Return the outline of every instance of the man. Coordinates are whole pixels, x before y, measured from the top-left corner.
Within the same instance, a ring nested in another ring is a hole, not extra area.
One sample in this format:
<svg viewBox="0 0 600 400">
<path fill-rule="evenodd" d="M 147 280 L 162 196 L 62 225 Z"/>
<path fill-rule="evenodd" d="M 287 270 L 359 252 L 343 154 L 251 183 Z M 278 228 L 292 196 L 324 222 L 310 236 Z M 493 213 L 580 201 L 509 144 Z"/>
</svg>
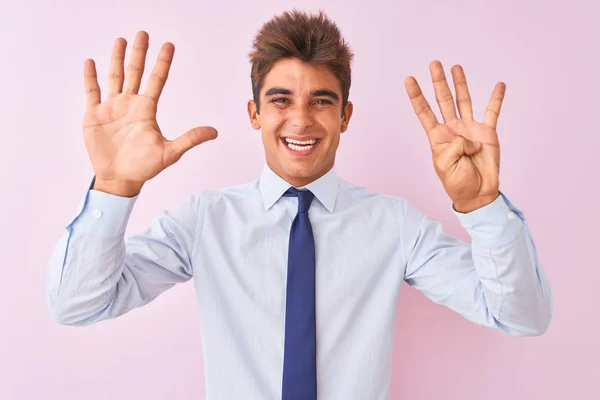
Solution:
<svg viewBox="0 0 600 400">
<path fill-rule="evenodd" d="M 506 87 L 501 82 L 494 89 L 482 123 L 475 121 L 464 73 L 460 65 L 452 68 L 460 119 L 441 64 L 433 61 L 430 68 L 444 123 L 438 122 L 414 77 L 405 79 L 407 93 L 430 141 L 435 169 L 452 201 L 453 211 L 473 240 L 471 246 L 443 232 L 439 223 L 432 221 L 403 198 L 376 194 L 337 177 L 334 164 L 341 133 L 346 131 L 354 110 L 349 98 L 352 53 L 334 23 L 322 14 L 308 15 L 297 11 L 277 16 L 265 24 L 255 38 L 251 56 L 253 99 L 247 104 L 251 126 L 262 133 L 266 161 L 262 175 L 253 182 L 212 192 L 198 191 L 167 212 L 160 213 L 145 232 L 123 239 L 128 218 L 145 182 L 176 161 L 191 148 L 218 136 L 213 127 L 196 127 L 172 142 L 163 137 L 156 121 L 157 102 L 167 77 L 174 51 L 172 43 L 163 44 L 145 92 L 138 94 L 149 40 L 146 32 L 137 33 L 126 75 L 124 71 L 125 39 L 114 42 L 107 99 L 101 102 L 94 61 L 84 61 L 87 110 L 83 121 L 85 142 L 95 174 L 84 200 L 52 254 L 48 279 L 48 302 L 53 317 L 63 325 L 87 325 L 125 314 L 132 309 L 147 304 L 174 284 L 194 279 L 201 320 L 207 399 L 317 399 L 379 399 L 388 398 L 395 313 L 400 286 L 403 280 L 435 302 L 446 306 L 472 321 L 517 336 L 542 334 L 548 327 L 552 312 L 551 290 L 522 212 L 499 190 L 499 146 L 496 125 Z"/>
</svg>

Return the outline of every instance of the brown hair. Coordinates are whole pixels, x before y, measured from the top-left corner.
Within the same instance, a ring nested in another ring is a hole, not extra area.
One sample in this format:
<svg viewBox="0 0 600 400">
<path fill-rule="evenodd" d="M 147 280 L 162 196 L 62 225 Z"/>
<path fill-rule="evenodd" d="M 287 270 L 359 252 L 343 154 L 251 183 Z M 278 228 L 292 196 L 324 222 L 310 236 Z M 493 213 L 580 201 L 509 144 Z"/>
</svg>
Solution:
<svg viewBox="0 0 600 400">
<path fill-rule="evenodd" d="M 251 63 L 251 77 L 253 96 L 259 113 L 259 105 L 260 91 L 263 85 L 265 77 L 277 61 L 288 58 L 294 58 L 307 63 L 322 64 L 328 66 L 340 82 L 342 94 L 342 114 L 348 101 L 351 78 L 351 62 L 354 56 L 335 23 L 331 20 L 321 11 L 317 14 L 308 15 L 303 12 L 294 10 L 273 18 L 264 24 L 254 38 L 253 50 L 249 55 Z"/>
</svg>

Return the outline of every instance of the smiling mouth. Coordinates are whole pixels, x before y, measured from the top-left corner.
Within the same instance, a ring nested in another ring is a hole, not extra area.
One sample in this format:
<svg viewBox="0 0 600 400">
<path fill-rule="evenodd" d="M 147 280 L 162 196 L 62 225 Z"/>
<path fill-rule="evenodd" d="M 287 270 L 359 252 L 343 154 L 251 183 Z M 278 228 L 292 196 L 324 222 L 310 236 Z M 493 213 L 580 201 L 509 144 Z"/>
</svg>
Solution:
<svg viewBox="0 0 600 400">
<path fill-rule="evenodd" d="M 280 138 L 283 143 L 289 150 L 298 155 L 306 155 L 310 154 L 315 147 L 320 143 L 321 139 L 314 139 L 310 140 L 302 141 L 293 140 L 285 138 Z"/>
</svg>

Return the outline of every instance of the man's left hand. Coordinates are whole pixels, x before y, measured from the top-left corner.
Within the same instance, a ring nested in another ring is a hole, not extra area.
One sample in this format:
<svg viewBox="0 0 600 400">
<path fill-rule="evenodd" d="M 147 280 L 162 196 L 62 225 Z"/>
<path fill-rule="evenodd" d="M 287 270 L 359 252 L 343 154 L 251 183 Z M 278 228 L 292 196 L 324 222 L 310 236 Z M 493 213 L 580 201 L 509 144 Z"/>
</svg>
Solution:
<svg viewBox="0 0 600 400">
<path fill-rule="evenodd" d="M 415 78 L 410 76 L 405 79 L 405 86 L 413 107 L 429 139 L 435 169 L 446 191 L 454 203 L 455 211 L 467 213 L 493 202 L 499 195 L 500 149 L 496 126 L 506 88 L 505 84 L 501 82 L 497 83 L 492 94 L 481 123 L 474 120 L 471 100 L 464 72 L 460 65 L 454 65 L 451 70 L 455 89 L 460 118 L 457 117 L 455 103 L 447 82 L 442 65 L 439 61 L 434 61 L 429 65 L 437 102 L 440 108 L 444 123 L 440 124 L 424 96 Z"/>
</svg>

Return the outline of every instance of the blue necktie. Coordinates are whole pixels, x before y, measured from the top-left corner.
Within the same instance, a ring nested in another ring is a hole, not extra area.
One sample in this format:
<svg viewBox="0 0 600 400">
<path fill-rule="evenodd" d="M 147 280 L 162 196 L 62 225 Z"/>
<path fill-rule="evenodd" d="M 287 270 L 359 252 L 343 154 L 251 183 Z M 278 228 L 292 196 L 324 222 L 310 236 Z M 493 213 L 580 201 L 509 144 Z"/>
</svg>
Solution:
<svg viewBox="0 0 600 400">
<path fill-rule="evenodd" d="M 283 194 L 287 197 L 298 197 L 298 212 L 293 221 L 290 234 L 288 263 L 286 305 L 284 358 L 282 396 L 282 400 L 317 400 L 316 349 L 315 275 L 315 254 L 314 239 L 308 213 L 314 194 L 307 190 L 298 190 L 292 187 Z"/>
</svg>

